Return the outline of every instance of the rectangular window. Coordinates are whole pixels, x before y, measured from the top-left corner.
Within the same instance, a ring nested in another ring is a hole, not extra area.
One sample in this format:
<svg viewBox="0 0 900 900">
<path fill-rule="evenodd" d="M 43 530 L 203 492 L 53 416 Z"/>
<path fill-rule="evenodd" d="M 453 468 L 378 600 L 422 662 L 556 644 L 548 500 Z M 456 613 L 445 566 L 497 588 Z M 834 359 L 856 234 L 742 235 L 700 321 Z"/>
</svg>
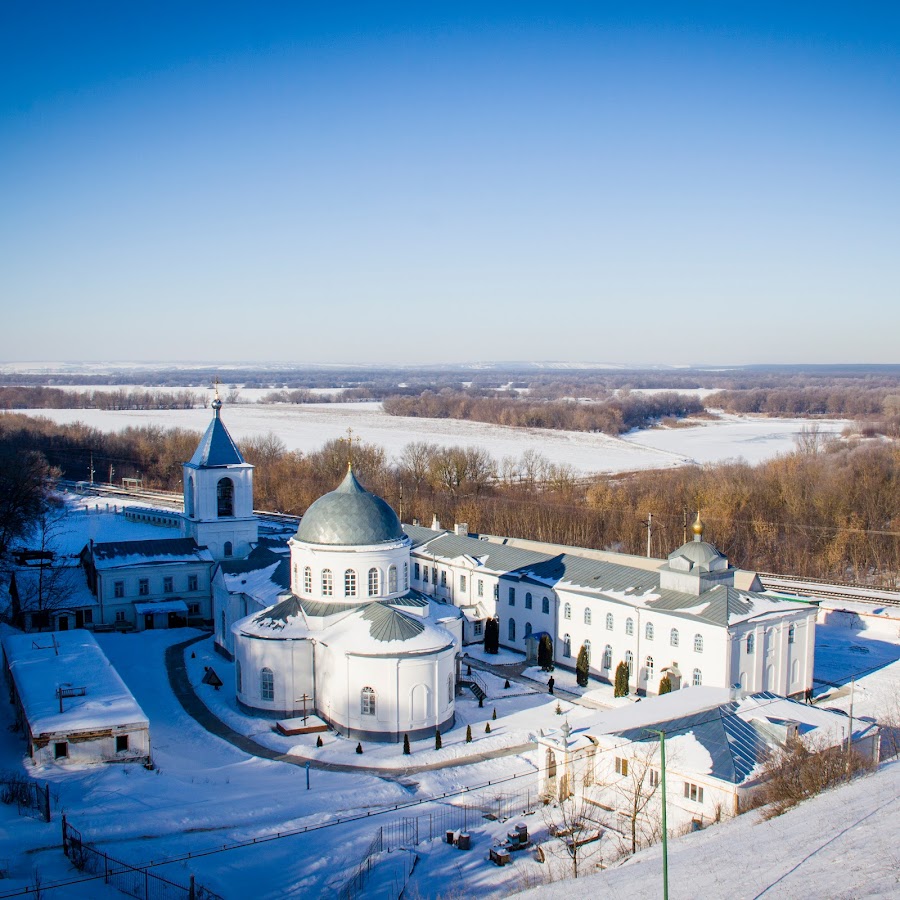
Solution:
<svg viewBox="0 0 900 900">
<path fill-rule="evenodd" d="M 474 634 L 477 636 L 481 636 L 483 633 L 483 621 L 476 621 L 474 624 Z"/>
<path fill-rule="evenodd" d="M 441 587 L 447 588 L 447 574 L 446 570 L 441 570 L 440 578 Z"/>
<path fill-rule="evenodd" d="M 129 740 L 128 735 L 120 735 L 116 737 L 116 753 L 129 750 Z"/>
<path fill-rule="evenodd" d="M 50 615 L 48 611 L 40 611 L 32 613 L 31 618 L 32 628 L 36 628 L 36 629 L 49 627 L 50 623 Z"/>
<path fill-rule="evenodd" d="M 525 600 L 525 608 L 531 610 L 533 603 L 533 598 L 530 592 L 526 593 Z"/>
<path fill-rule="evenodd" d="M 623 758 L 618 758 L 618 756 L 615 760 L 615 769 L 617 774 L 624 776 L 628 776 L 628 760 Z"/>
<path fill-rule="evenodd" d="M 93 617 L 92 610 L 88 609 L 83 611 L 83 620 L 84 624 L 93 624 Z"/>
<path fill-rule="evenodd" d="M 68 742 L 56 742 L 54 745 L 54 759 L 63 759 L 68 757 Z"/>
<path fill-rule="evenodd" d="M 461 592 L 465 592 L 467 588 L 467 579 L 465 575 L 459 575 L 459 588 Z"/>
<path fill-rule="evenodd" d="M 484 596 L 484 584 L 483 579 L 478 579 L 477 584 L 477 596 L 480 598 Z"/>
<path fill-rule="evenodd" d="M 414 565 L 414 580 L 420 580 L 420 563 L 416 562 Z"/>
<path fill-rule="evenodd" d="M 126 621 L 125 612 L 122 610 L 117 610 L 115 614 L 115 621 L 118 623 L 122 623 Z"/>
<path fill-rule="evenodd" d="M 510 587 L 508 591 L 508 602 L 511 607 L 515 605 L 515 587 Z"/>
<path fill-rule="evenodd" d="M 685 782 L 684 787 L 684 794 L 685 798 L 698 803 L 703 803 L 703 788 L 695 784 Z"/>
<path fill-rule="evenodd" d="M 438 573 L 436 567 L 432 567 L 431 571 L 432 577 L 432 583 L 437 586 L 438 580 Z"/>
<path fill-rule="evenodd" d="M 188 604 L 188 611 L 189 615 L 195 616 L 200 615 L 201 611 L 199 602 L 195 602 Z"/>
<path fill-rule="evenodd" d="M 198 575 L 188 575 L 188 591 L 194 591 L 198 590 Z"/>
<path fill-rule="evenodd" d="M 115 581 L 113 586 L 114 588 L 114 598 L 124 598 L 125 594 L 124 587 L 124 581 Z"/>
<path fill-rule="evenodd" d="M 660 776 L 659 772 L 653 769 L 648 769 L 648 780 L 650 788 L 652 789 L 656 788 L 659 784 Z"/>
<path fill-rule="evenodd" d="M 143 578 L 139 580 L 139 596 L 145 596 L 149 595 L 149 579 Z"/>
<path fill-rule="evenodd" d="M 493 586 L 493 593 L 494 599 L 495 601 L 499 601 L 499 583 Z"/>
<path fill-rule="evenodd" d="M 172 593 L 174 589 L 173 584 L 173 576 L 166 576 L 163 580 L 163 593 Z"/>
</svg>

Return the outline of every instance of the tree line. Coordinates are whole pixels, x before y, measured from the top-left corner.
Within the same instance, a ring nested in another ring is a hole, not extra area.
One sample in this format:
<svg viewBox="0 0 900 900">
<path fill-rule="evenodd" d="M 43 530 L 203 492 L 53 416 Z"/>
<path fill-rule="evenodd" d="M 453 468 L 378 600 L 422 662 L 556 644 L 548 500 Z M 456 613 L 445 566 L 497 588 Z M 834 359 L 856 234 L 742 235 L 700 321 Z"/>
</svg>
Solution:
<svg viewBox="0 0 900 900">
<path fill-rule="evenodd" d="M 463 521 L 474 531 L 643 555 L 646 551 L 648 517 L 652 512 L 651 552 L 662 558 L 689 538 L 688 527 L 697 508 L 707 526 L 706 536 L 739 567 L 826 579 L 895 584 L 900 578 L 900 445 L 884 441 L 820 441 L 812 431 L 794 452 L 755 466 L 740 462 L 611 476 L 579 477 L 570 467 L 554 465 L 534 451 L 497 461 L 480 448 L 443 447 L 425 442 L 410 443 L 394 463 L 380 446 L 363 443 L 353 449 L 354 469 L 367 487 L 385 498 L 407 523 L 416 518 L 427 526 L 435 515 L 446 528 Z M 67 426 L 8 412 L 0 416 L 0 449 L 11 454 L 39 452 L 42 461 L 72 480 L 87 480 L 92 457 L 99 481 L 105 479 L 111 465 L 116 477 L 142 475 L 145 487 L 181 491 L 182 463 L 192 455 L 200 435 L 186 430 L 143 427 L 108 434 L 79 424 Z M 301 515 L 314 500 L 340 483 L 347 466 L 347 445 L 336 439 L 310 454 L 290 450 L 273 433 L 238 442 L 247 461 L 255 465 L 256 508 Z"/>
<path fill-rule="evenodd" d="M 75 391 L 46 387 L 9 386 L 0 388 L 0 409 L 10 410 L 21 409 L 87 409 L 110 410 L 158 410 L 189 409 L 207 406 L 209 401 L 205 393 L 200 394 L 188 389 L 173 391 L 145 390 L 122 388 L 106 391 L 99 390 Z"/>
</svg>

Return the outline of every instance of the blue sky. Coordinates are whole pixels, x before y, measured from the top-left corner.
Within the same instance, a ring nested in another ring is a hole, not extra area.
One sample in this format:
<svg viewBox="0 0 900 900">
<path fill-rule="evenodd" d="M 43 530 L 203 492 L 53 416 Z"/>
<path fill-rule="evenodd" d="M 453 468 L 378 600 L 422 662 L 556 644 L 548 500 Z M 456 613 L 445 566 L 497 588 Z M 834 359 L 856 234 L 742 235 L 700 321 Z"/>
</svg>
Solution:
<svg viewBox="0 0 900 900">
<path fill-rule="evenodd" d="M 345 362 L 393 363 L 548 360 L 649 364 L 788 362 L 900 362 L 900 146 L 900 18 L 890 4 L 666 3 L 408 5 L 7 3 L 0 17 L 0 359 Z"/>
</svg>

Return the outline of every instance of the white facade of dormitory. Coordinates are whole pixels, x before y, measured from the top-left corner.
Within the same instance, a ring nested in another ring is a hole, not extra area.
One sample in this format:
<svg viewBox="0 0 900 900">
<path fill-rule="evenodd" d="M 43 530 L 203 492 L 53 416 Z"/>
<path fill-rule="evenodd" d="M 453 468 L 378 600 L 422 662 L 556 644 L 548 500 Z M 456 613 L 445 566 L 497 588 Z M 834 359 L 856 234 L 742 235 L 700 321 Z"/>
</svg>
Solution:
<svg viewBox="0 0 900 900">
<path fill-rule="evenodd" d="M 83 630 L 39 634 L 5 633 L 2 639 L 4 667 L 19 720 L 23 728 L 33 763 L 82 764 L 113 762 L 150 762 L 151 750 L 148 719 L 91 634 Z"/>
<path fill-rule="evenodd" d="M 531 636 L 547 633 L 553 641 L 555 664 L 573 669 L 581 646 L 588 648 L 591 676 L 611 683 L 619 662 L 629 664 L 631 692 L 657 694 L 661 677 L 668 675 L 674 687 L 741 685 L 745 691 L 767 691 L 788 696 L 801 695 L 812 686 L 816 606 L 764 594 L 754 574 L 735 569 L 712 545 L 701 540 L 702 524 L 694 539 L 659 561 L 600 551 L 470 535 L 411 526 L 406 529 L 412 540 L 412 585 L 420 591 L 460 606 L 466 618 L 465 643 L 481 641 L 486 618 L 498 617 L 501 646 L 525 653 Z"/>
</svg>

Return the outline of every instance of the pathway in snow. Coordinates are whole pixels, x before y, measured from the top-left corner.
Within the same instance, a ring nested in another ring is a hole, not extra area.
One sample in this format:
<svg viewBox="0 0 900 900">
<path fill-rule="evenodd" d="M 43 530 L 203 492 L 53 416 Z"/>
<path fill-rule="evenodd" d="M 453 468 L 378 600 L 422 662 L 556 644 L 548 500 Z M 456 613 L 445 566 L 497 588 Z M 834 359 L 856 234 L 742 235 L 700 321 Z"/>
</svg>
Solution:
<svg viewBox="0 0 900 900">
<path fill-rule="evenodd" d="M 470 765 L 509 756 L 516 756 L 534 748 L 535 744 L 531 742 L 442 761 L 393 769 L 328 762 L 324 760 L 303 757 L 295 752 L 285 754 L 257 742 L 233 729 L 216 716 L 197 696 L 188 677 L 184 656 L 185 650 L 191 645 L 209 637 L 204 634 L 166 648 L 165 661 L 170 685 L 174 694 L 188 715 L 209 732 L 249 754 L 302 767 L 309 767 L 332 772 L 366 774 L 392 781 L 398 781 L 408 776 L 425 772 Z"/>
</svg>

